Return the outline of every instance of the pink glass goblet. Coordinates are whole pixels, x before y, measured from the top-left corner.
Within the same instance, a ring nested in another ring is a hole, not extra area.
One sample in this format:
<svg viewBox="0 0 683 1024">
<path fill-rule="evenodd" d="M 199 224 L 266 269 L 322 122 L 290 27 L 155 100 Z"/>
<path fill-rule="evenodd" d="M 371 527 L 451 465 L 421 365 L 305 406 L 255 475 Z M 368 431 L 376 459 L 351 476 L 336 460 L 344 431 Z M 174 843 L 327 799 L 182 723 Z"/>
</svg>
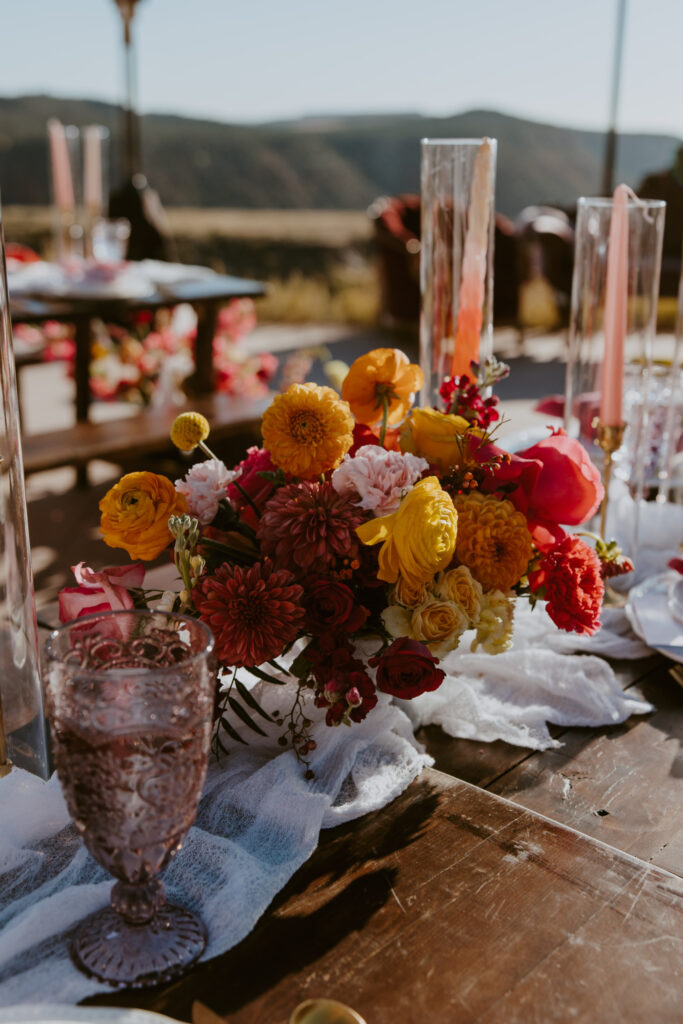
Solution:
<svg viewBox="0 0 683 1024">
<path fill-rule="evenodd" d="M 76 931 L 70 951 L 75 962 L 85 972 L 116 987 L 155 985 L 175 977 L 198 958 L 207 942 L 203 922 L 192 912 L 165 902 L 164 885 L 157 877 L 180 847 L 195 817 L 208 763 L 215 678 L 212 665 L 213 638 L 205 624 L 185 616 L 137 611 L 99 613 L 78 619 L 52 633 L 47 643 L 48 666 L 47 701 L 56 766 L 70 813 L 91 855 L 117 879 L 111 894 L 111 907 L 89 916 Z"/>
</svg>

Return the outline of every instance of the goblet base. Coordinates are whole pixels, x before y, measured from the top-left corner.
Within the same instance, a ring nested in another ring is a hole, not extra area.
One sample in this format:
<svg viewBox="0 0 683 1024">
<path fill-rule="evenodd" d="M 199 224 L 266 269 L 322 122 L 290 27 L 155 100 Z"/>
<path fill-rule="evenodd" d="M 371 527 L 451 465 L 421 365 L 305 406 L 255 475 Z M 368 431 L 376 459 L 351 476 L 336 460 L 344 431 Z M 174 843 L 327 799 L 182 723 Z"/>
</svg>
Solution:
<svg viewBox="0 0 683 1024">
<path fill-rule="evenodd" d="M 142 988 L 165 983 L 179 976 L 198 959 L 205 947 L 207 938 L 205 928 L 200 918 L 188 910 L 169 904 L 165 904 L 151 920 L 143 924 L 129 924 L 121 915 L 109 908 L 92 915 L 85 920 L 74 936 L 71 947 L 71 956 L 77 966 L 87 974 L 117 988 L 127 987 Z"/>
</svg>

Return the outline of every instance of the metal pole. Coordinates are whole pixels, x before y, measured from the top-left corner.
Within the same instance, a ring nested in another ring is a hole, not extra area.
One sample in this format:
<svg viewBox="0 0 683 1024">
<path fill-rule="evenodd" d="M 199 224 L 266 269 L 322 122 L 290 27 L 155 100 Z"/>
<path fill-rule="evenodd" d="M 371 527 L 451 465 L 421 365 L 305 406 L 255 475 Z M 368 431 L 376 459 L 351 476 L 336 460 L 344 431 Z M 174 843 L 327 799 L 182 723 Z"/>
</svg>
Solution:
<svg viewBox="0 0 683 1024">
<path fill-rule="evenodd" d="M 140 171 L 140 159 L 139 128 L 137 112 L 137 90 L 135 53 L 132 32 L 132 24 L 137 0 L 115 0 L 122 17 L 124 32 L 124 74 L 126 95 L 124 113 L 123 152 L 123 165 L 126 177 L 130 178 Z"/>
<path fill-rule="evenodd" d="M 614 188 L 614 174 L 616 155 L 616 144 L 617 140 L 616 127 L 620 86 L 624 36 L 627 4 L 627 0 L 617 0 L 617 16 L 615 46 L 613 63 L 612 85 L 609 116 L 609 127 L 606 139 L 603 167 L 602 186 L 602 194 L 609 197 L 612 193 Z"/>
</svg>

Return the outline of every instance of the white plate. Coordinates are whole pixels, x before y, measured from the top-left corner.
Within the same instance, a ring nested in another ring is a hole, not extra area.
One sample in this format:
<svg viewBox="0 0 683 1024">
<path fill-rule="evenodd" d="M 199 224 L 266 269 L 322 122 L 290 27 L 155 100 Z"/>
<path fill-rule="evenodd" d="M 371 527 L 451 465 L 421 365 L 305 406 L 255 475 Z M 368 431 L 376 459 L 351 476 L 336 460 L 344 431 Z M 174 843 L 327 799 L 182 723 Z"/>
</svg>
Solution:
<svg viewBox="0 0 683 1024">
<path fill-rule="evenodd" d="M 672 581 L 676 580 L 679 574 L 672 571 L 668 571 L 646 579 L 641 583 L 631 589 L 628 601 L 624 609 L 630 624 L 635 634 L 642 640 L 647 643 L 633 605 L 633 600 L 647 594 L 664 593 L 668 596 Z M 653 650 L 678 663 L 683 664 L 683 651 L 672 647 L 652 647 Z"/>
<path fill-rule="evenodd" d="M 155 1013 L 141 1010 L 110 1007 L 81 1007 L 57 1004 L 42 1004 L 40 1005 L 23 1005 L 0 1010 L 0 1024 L 164 1024 L 174 1019 Z"/>
</svg>

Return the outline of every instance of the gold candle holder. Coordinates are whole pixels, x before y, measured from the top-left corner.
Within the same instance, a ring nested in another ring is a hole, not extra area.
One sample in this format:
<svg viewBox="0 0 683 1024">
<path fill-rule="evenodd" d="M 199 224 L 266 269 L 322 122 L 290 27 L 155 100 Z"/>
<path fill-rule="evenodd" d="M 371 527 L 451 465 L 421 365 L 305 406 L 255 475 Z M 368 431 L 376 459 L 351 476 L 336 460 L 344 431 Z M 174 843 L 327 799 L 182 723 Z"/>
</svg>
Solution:
<svg viewBox="0 0 683 1024">
<path fill-rule="evenodd" d="M 603 538 L 605 537 L 607 511 L 613 454 L 621 447 L 626 424 L 608 425 L 597 419 L 593 423 L 596 430 L 596 439 L 597 443 L 604 453 L 604 467 L 603 474 L 604 496 L 601 508 L 601 522 L 600 533 Z"/>
</svg>

